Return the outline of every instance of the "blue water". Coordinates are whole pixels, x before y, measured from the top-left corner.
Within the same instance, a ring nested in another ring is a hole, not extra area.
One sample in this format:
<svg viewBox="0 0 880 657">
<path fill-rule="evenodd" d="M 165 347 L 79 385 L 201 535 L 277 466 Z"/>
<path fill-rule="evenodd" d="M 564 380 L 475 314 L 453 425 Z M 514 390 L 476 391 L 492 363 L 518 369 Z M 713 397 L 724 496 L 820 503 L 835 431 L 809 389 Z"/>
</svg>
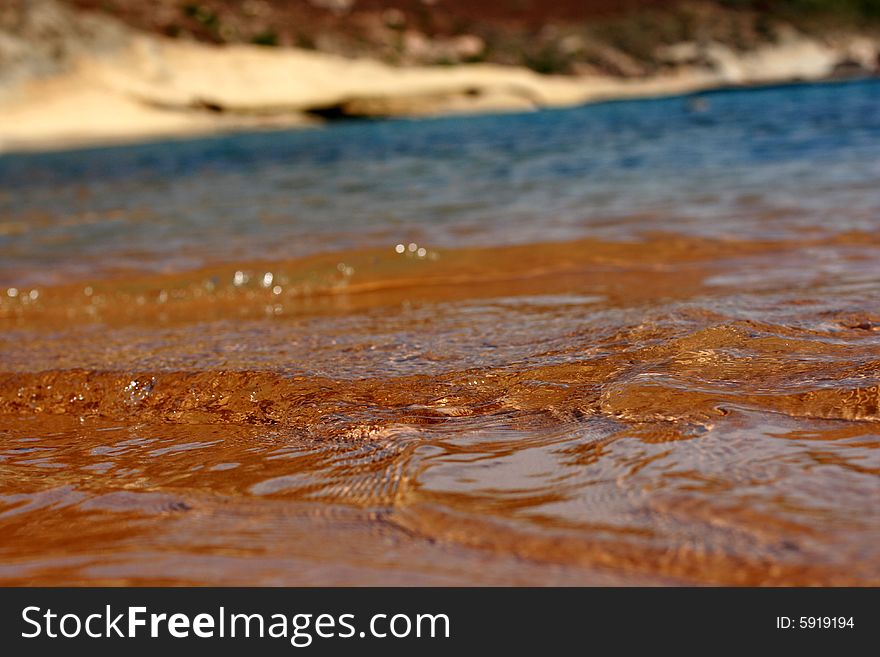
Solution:
<svg viewBox="0 0 880 657">
<path fill-rule="evenodd" d="M 324 128 L 41 154 L 14 154 L 0 157 L 0 283 L 46 283 L 69 277 L 90 277 L 115 268 L 174 269 L 198 266 L 209 261 L 295 257 L 310 252 L 413 241 L 435 247 L 559 240 L 588 236 L 628 240 L 651 231 L 760 238 L 808 231 L 874 230 L 880 215 L 880 81 L 865 81 L 705 93 L 705 109 L 699 112 L 687 98 L 617 102 L 529 114 L 336 124 Z"/>
</svg>

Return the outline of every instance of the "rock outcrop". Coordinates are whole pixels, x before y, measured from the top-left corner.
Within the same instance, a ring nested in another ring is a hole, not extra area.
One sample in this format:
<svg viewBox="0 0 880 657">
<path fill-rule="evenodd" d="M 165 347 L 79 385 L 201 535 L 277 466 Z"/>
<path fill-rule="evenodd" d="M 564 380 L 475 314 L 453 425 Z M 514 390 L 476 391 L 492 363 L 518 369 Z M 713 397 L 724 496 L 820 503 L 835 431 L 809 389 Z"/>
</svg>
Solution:
<svg viewBox="0 0 880 657">
<path fill-rule="evenodd" d="M 860 74 L 875 69 L 880 46 L 876 40 L 860 35 L 820 39 L 789 30 L 772 43 L 744 52 L 719 42 L 684 42 L 656 50 L 660 73 L 629 77 L 589 71 L 579 75 L 544 75 L 525 68 L 483 63 L 452 66 L 394 66 L 374 59 L 345 57 L 306 49 L 261 47 L 252 45 L 213 45 L 187 40 L 176 40 L 134 30 L 108 18 L 73 10 L 55 0 L 14 0 L 0 12 L 0 151 L 120 141 L 231 130 L 298 125 L 340 117 L 418 116 L 455 112 L 513 111 L 572 105 L 605 99 L 684 93 L 712 87 L 824 79 L 852 69 Z"/>
</svg>

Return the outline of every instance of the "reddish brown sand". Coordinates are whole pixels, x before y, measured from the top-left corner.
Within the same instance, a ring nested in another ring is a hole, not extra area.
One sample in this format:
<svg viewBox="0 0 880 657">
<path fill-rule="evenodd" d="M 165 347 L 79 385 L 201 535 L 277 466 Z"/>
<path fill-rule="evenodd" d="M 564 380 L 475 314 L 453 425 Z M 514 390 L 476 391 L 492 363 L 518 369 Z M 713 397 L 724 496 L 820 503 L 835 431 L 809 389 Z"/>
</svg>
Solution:
<svg viewBox="0 0 880 657">
<path fill-rule="evenodd" d="M 877 317 L 860 312 L 880 251 L 877 235 L 853 234 L 750 242 L 657 235 L 638 242 L 577 241 L 562 244 L 433 251 L 420 258 L 387 248 L 169 274 L 107 273 L 106 277 L 2 295 L 0 309 L 0 583 L 15 584 L 724 584 L 880 585 L 880 522 L 876 506 L 880 468 Z M 736 304 L 747 293 L 754 300 L 746 317 Z"/>
</svg>

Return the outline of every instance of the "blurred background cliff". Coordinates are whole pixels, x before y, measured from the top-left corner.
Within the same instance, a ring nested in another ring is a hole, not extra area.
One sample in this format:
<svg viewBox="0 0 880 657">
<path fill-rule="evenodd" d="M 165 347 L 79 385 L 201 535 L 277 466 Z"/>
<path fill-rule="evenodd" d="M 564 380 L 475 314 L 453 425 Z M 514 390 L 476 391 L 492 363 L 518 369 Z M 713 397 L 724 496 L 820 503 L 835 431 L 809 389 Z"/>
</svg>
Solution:
<svg viewBox="0 0 880 657">
<path fill-rule="evenodd" d="M 0 4 L 0 150 L 39 148 L 221 130 L 294 125 L 342 117 L 420 115 L 455 112 L 514 110 L 577 104 L 599 99 L 687 92 L 711 87 L 874 75 L 880 64 L 880 0 L 580 0 L 482 0 L 24 0 L 3 0 Z"/>
</svg>

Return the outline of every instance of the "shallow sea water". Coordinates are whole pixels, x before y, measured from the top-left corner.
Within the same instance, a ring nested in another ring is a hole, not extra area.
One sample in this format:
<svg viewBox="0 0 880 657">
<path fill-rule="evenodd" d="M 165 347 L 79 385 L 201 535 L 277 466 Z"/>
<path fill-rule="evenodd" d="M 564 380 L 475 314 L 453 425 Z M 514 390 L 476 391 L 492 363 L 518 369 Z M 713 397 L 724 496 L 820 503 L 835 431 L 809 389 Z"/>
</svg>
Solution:
<svg viewBox="0 0 880 657">
<path fill-rule="evenodd" d="M 615 103 L 521 115 L 339 124 L 320 129 L 67 152 L 0 156 L 0 580 L 5 584 L 757 584 L 879 585 L 880 581 L 880 188 L 880 81 L 704 93 L 703 112 L 683 98 Z"/>
</svg>

